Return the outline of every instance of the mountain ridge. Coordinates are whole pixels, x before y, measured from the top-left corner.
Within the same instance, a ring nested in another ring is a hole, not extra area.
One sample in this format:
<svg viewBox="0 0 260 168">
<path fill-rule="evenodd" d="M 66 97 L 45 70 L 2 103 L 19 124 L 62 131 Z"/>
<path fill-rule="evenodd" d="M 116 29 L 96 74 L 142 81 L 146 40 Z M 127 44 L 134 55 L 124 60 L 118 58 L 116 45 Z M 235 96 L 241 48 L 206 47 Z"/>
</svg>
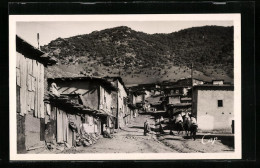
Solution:
<svg viewBox="0 0 260 168">
<path fill-rule="evenodd" d="M 162 80 L 176 80 L 182 77 L 188 77 L 190 74 L 190 64 L 193 63 L 194 67 L 195 76 L 209 79 L 223 78 L 229 81 L 233 81 L 233 27 L 210 26 L 196 27 L 181 30 L 177 32 L 148 34 L 143 32 L 139 32 L 125 26 L 121 26 L 98 31 L 94 31 L 88 34 L 74 36 L 67 38 L 58 38 L 52 41 L 47 45 L 41 46 L 41 50 L 50 54 L 59 60 L 59 65 L 54 68 L 65 66 L 64 70 L 76 75 L 121 76 L 128 79 L 128 84 L 134 83 L 131 81 L 138 81 L 138 83 L 160 82 Z M 51 69 L 48 76 L 52 76 Z M 75 65 L 75 72 L 69 69 L 74 69 Z M 138 78 L 144 78 L 144 81 Z"/>
</svg>

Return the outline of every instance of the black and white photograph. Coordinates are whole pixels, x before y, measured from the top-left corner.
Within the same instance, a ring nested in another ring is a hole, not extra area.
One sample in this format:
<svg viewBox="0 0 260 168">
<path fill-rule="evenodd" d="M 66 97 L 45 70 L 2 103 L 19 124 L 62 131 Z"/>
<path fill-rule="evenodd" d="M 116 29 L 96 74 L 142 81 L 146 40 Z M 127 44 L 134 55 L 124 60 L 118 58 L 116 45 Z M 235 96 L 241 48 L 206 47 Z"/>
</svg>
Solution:
<svg viewBox="0 0 260 168">
<path fill-rule="evenodd" d="M 10 89 L 10 124 L 10 160 L 74 160 L 161 159 L 241 159 L 241 77 L 240 14 L 193 14 L 139 15 L 108 15 L 50 16 L 40 15 L 9 16 L 10 22 L 9 34 L 10 56 Z"/>
</svg>

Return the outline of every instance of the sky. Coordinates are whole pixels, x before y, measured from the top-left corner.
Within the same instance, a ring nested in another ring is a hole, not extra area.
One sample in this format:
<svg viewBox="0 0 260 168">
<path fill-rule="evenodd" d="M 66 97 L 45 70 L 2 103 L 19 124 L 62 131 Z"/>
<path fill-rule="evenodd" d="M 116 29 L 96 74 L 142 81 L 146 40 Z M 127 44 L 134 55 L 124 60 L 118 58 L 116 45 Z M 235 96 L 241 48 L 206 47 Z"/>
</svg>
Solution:
<svg viewBox="0 0 260 168">
<path fill-rule="evenodd" d="M 208 25 L 227 26 L 233 26 L 233 21 L 124 21 L 126 22 L 120 21 L 106 21 L 108 22 L 100 21 L 84 21 L 56 22 L 58 21 L 52 22 L 37 22 L 17 22 L 16 28 L 16 32 L 18 36 L 19 36 L 37 48 L 37 33 L 41 34 L 40 35 L 40 46 L 46 45 L 51 41 L 56 39 L 60 37 L 62 38 L 66 38 L 78 35 L 84 34 L 88 34 L 94 31 L 99 31 L 104 29 L 116 27 L 121 26 L 126 26 L 136 31 L 141 31 L 149 34 L 160 33 L 170 33 L 178 31 L 184 29 L 192 27 L 199 27 Z"/>
</svg>

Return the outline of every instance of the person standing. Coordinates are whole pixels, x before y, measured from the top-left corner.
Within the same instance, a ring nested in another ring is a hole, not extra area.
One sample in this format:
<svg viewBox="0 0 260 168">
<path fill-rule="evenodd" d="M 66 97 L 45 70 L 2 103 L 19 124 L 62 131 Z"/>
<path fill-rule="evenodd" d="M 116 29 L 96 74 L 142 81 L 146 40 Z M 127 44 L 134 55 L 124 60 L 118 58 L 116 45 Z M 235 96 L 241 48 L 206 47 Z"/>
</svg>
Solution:
<svg viewBox="0 0 260 168">
<path fill-rule="evenodd" d="M 159 130 L 160 134 L 164 134 L 165 133 L 163 129 L 162 123 L 164 123 L 164 120 L 162 116 L 161 117 L 159 120 Z"/>
<path fill-rule="evenodd" d="M 148 135 L 146 134 L 150 132 L 150 126 L 148 120 L 146 120 L 144 124 L 144 136 Z"/>
</svg>

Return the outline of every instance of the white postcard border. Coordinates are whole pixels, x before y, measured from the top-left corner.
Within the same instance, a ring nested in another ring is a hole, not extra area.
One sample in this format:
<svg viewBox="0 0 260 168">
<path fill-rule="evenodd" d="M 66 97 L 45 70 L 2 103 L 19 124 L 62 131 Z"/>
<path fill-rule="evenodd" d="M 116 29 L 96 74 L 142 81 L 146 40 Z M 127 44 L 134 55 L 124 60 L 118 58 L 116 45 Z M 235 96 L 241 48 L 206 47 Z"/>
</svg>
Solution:
<svg viewBox="0 0 260 168">
<path fill-rule="evenodd" d="M 241 14 L 162 14 L 156 15 L 152 14 L 136 15 L 124 14 L 126 15 L 10 15 L 9 18 L 9 89 L 9 105 L 10 111 L 9 111 L 10 155 L 10 160 L 77 160 L 167 160 L 208 159 L 241 159 L 242 155 L 242 149 L 241 151 L 242 144 L 241 140 L 242 136 L 241 113 Z M 16 29 L 16 22 L 24 22 L 51 21 L 55 22 L 60 21 L 123 21 L 196 21 L 233 21 L 234 25 L 234 109 L 235 129 L 235 151 L 230 153 L 115 153 L 95 153 L 73 154 L 17 154 L 17 148 L 16 109 L 16 73 L 15 68 L 16 60 L 16 47 L 15 43 Z"/>
</svg>

